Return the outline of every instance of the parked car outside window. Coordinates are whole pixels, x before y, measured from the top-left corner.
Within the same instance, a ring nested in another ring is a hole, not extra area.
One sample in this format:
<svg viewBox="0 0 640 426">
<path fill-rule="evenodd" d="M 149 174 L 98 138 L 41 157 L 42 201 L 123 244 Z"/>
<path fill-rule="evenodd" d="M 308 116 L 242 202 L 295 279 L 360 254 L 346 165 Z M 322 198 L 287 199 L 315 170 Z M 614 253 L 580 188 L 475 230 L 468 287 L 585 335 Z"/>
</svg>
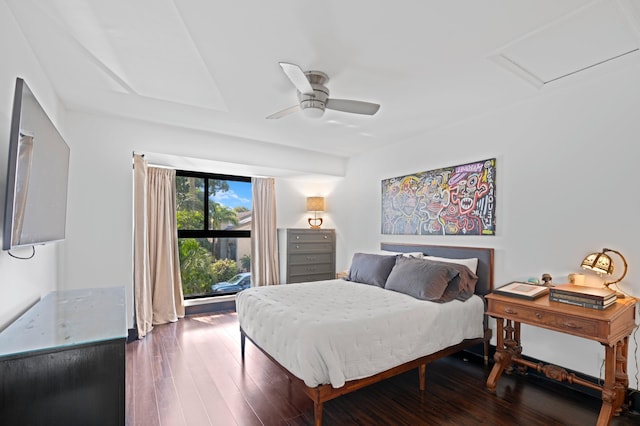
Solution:
<svg viewBox="0 0 640 426">
<path fill-rule="evenodd" d="M 251 272 L 241 273 L 236 275 L 227 282 L 221 282 L 212 284 L 211 288 L 213 294 L 231 294 L 239 292 L 248 288 L 251 286 Z"/>
</svg>

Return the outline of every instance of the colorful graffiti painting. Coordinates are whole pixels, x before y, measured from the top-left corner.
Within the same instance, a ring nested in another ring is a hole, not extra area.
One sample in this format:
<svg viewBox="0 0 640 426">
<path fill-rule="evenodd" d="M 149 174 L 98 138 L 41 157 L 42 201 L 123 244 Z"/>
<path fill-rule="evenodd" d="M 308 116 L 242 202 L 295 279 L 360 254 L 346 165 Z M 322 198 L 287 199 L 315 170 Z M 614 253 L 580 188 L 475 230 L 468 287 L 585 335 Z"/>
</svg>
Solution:
<svg viewBox="0 0 640 426">
<path fill-rule="evenodd" d="M 382 234 L 409 235 L 495 235 L 496 158 L 487 160 L 382 180 Z"/>
</svg>

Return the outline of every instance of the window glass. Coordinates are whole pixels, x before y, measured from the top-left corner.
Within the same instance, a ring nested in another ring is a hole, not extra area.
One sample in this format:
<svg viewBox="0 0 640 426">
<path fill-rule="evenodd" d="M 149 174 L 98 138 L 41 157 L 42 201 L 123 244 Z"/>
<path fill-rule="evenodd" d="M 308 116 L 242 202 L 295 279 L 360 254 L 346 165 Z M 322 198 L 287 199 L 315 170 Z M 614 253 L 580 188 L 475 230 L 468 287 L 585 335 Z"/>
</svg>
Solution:
<svg viewBox="0 0 640 426">
<path fill-rule="evenodd" d="M 185 298 L 189 298 L 236 293 L 249 287 L 251 280 L 250 271 L 252 194 L 250 178 L 244 177 L 208 174 L 194 172 L 178 171 L 176 182 L 177 216 L 181 273 Z"/>
<path fill-rule="evenodd" d="M 252 205 L 251 192 L 251 182 L 243 182 L 228 180 L 209 180 L 209 229 L 218 230 L 251 230 L 251 209 Z"/>
<path fill-rule="evenodd" d="M 204 185 L 205 179 L 192 177 L 180 176 L 176 176 L 176 191 L 177 213 L 177 224 L 179 230 L 197 230 L 204 229 L 204 204 L 203 200 L 204 194 Z"/>
</svg>

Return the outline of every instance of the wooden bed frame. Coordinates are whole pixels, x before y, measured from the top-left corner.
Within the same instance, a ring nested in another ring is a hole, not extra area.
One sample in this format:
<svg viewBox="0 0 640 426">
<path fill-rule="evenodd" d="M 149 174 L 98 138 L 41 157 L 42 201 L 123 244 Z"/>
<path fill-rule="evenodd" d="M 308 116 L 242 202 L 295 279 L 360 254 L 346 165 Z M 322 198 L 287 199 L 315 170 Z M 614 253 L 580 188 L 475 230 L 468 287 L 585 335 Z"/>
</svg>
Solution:
<svg viewBox="0 0 640 426">
<path fill-rule="evenodd" d="M 481 338 L 464 340 L 460 343 L 431 354 L 400 365 L 366 378 L 348 381 L 341 388 L 333 388 L 331 384 L 325 384 L 314 387 L 307 386 L 303 381 L 292 374 L 252 340 L 241 328 L 241 355 L 244 362 L 246 338 L 248 339 L 274 363 L 286 373 L 291 382 L 299 386 L 303 391 L 314 403 L 314 418 L 315 426 L 322 426 L 323 403 L 332 399 L 413 369 L 417 367 L 419 375 L 419 391 L 425 391 L 425 376 L 427 364 L 441 358 L 480 344 L 484 344 L 484 363 L 488 366 L 489 341 L 491 337 L 491 331 L 488 327 L 488 320 L 485 315 L 483 325 L 485 335 Z M 422 245 L 394 243 L 381 243 L 381 250 L 400 252 L 421 252 L 426 255 L 450 258 L 478 258 L 478 265 L 477 269 L 478 281 L 474 293 L 483 297 L 493 290 L 493 262 L 494 250 L 490 248 Z"/>
</svg>

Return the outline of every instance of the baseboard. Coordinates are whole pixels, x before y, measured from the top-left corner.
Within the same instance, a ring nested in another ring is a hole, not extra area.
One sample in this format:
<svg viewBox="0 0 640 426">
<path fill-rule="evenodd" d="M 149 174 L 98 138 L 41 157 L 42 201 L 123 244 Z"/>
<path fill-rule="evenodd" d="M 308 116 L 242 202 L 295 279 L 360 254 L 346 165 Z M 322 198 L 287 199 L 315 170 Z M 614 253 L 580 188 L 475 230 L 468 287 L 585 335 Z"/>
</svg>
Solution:
<svg viewBox="0 0 640 426">
<path fill-rule="evenodd" d="M 132 329 L 128 329 L 128 334 L 126 342 L 129 343 L 138 339 L 138 332 L 136 328 L 130 328 Z"/>
<path fill-rule="evenodd" d="M 185 316 L 200 314 L 223 312 L 235 312 L 236 308 L 235 301 L 235 297 L 221 297 L 217 296 L 209 299 L 203 299 L 189 300 L 190 304 L 185 302 Z"/>
</svg>

